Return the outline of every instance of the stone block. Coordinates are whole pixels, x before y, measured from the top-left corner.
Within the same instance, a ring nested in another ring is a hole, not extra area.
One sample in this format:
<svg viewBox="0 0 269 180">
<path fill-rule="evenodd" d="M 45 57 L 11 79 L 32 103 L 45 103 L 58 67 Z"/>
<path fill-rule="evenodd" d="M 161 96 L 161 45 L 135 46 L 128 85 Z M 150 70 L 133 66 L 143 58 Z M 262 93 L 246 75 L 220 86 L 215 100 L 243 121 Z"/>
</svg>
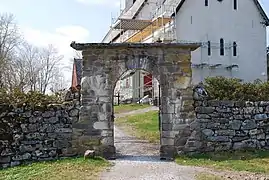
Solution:
<svg viewBox="0 0 269 180">
<path fill-rule="evenodd" d="M 209 139 L 207 140 L 214 142 L 229 142 L 230 140 L 231 139 L 227 136 L 211 136 L 206 138 Z"/>
<path fill-rule="evenodd" d="M 210 129 L 205 129 L 201 131 L 203 132 L 202 133 L 206 136 L 213 136 L 214 135 L 214 131 L 213 131 Z"/>
<path fill-rule="evenodd" d="M 162 136 L 161 141 L 161 146 L 173 146 L 174 144 L 174 138 L 163 138 Z"/>
<path fill-rule="evenodd" d="M 114 137 L 110 136 L 112 137 L 103 137 L 101 141 L 102 146 L 103 145 L 112 146 L 114 145 Z"/>
<path fill-rule="evenodd" d="M 0 163 L 3 164 L 10 163 L 11 159 L 11 157 L 9 156 L 1 156 L 0 159 Z"/>
<path fill-rule="evenodd" d="M 195 112 L 203 114 L 207 114 L 212 113 L 216 110 L 215 109 L 214 107 L 196 107 L 195 110 Z"/>
<path fill-rule="evenodd" d="M 244 130 L 248 130 L 255 129 L 257 126 L 256 122 L 254 121 L 256 120 L 245 120 L 242 124 L 241 129 Z"/>
<path fill-rule="evenodd" d="M 242 121 L 238 120 L 232 120 L 234 121 L 230 121 L 229 124 L 229 128 L 233 129 L 234 130 L 239 130 L 242 124 Z"/>
<path fill-rule="evenodd" d="M 162 126 L 162 131 L 169 131 L 173 129 L 173 124 L 171 123 L 167 124 L 169 123 L 165 124 L 167 123 L 162 123 L 161 128 Z"/>
<path fill-rule="evenodd" d="M 177 133 L 178 135 L 178 131 L 162 131 L 161 134 L 162 134 L 161 137 L 164 138 L 174 138 Z"/>
<path fill-rule="evenodd" d="M 105 130 L 110 130 L 111 128 L 108 121 L 101 121 L 99 122 L 95 122 L 93 127 L 96 129 Z"/>
<path fill-rule="evenodd" d="M 161 145 L 160 150 L 160 158 L 162 159 L 173 160 L 175 158 L 176 154 L 176 149 L 173 144 L 172 146 L 170 145 Z"/>
</svg>

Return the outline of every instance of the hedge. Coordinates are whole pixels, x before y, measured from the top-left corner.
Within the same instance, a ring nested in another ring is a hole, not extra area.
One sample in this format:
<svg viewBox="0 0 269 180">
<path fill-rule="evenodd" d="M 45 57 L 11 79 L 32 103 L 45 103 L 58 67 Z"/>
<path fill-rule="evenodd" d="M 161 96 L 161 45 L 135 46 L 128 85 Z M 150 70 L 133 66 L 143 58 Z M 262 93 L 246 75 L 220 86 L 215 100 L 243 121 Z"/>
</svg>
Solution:
<svg viewBox="0 0 269 180">
<path fill-rule="evenodd" d="M 14 106 L 45 106 L 51 104 L 63 102 L 59 94 L 49 95 L 45 95 L 39 92 L 35 91 L 31 91 L 26 93 L 19 90 L 20 89 L 15 89 L 11 92 L 9 92 L 4 89 L 0 89 L 0 104 L 6 104 Z"/>
<path fill-rule="evenodd" d="M 204 86 L 210 98 L 210 99 L 221 100 L 225 100 L 246 101 L 269 101 L 269 82 L 263 82 L 259 80 L 257 80 L 252 83 L 243 82 L 239 79 L 234 78 L 216 77 L 209 77 L 205 79 L 205 81 Z"/>
</svg>

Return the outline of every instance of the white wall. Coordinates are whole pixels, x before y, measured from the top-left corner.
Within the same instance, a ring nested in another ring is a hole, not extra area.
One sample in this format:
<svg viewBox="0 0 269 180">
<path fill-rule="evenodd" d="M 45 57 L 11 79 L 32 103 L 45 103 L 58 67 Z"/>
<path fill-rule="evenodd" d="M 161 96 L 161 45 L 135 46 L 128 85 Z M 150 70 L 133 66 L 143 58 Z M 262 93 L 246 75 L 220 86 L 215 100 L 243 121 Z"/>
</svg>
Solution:
<svg viewBox="0 0 269 180">
<path fill-rule="evenodd" d="M 216 46 L 216 48 L 212 47 L 211 56 L 207 56 L 207 48 L 200 48 L 192 53 L 192 63 L 199 63 L 206 62 L 210 64 L 215 64 L 220 63 L 226 65 L 235 64 L 239 64 L 239 69 L 231 72 L 223 68 L 212 70 L 207 69 L 201 70 L 193 67 L 193 75 L 194 83 L 198 82 L 205 77 L 210 75 L 212 76 L 219 75 L 231 77 L 231 76 L 243 79 L 247 81 L 252 81 L 258 78 L 265 81 L 267 77 L 262 75 L 264 71 L 267 75 L 266 50 L 266 27 L 260 23 L 263 20 L 253 1 L 254 0 L 238 0 L 238 5 L 237 10 L 233 10 L 233 0 L 225 0 L 221 2 L 214 0 L 209 0 L 209 6 L 206 8 L 204 0 L 187 0 L 183 5 L 177 14 L 176 20 L 177 34 L 177 39 L 182 40 L 198 42 L 204 42 L 211 41 L 212 46 Z M 220 56 L 219 42 L 222 37 L 226 43 L 237 42 L 237 57 L 232 57 L 232 50 L 225 49 L 225 56 Z"/>
</svg>

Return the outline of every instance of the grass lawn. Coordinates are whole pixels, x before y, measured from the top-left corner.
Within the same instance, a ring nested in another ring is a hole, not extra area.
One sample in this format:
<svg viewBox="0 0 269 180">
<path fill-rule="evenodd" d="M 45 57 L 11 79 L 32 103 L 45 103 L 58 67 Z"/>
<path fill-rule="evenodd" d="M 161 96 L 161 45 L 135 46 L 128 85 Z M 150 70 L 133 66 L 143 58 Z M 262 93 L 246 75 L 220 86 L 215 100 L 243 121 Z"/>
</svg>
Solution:
<svg viewBox="0 0 269 180">
<path fill-rule="evenodd" d="M 224 180 L 224 179 L 218 176 L 208 173 L 200 173 L 196 175 L 195 178 L 197 180 Z"/>
<path fill-rule="evenodd" d="M 123 104 L 121 105 L 114 105 L 114 111 L 115 115 L 117 113 L 122 113 L 131 111 L 145 108 L 152 106 L 148 104 Z"/>
<path fill-rule="evenodd" d="M 35 163 L 28 165 L 20 166 L 2 170 L 0 170 L 0 179 L 3 180 L 95 180 L 99 179 L 100 172 L 110 165 L 108 162 L 100 158 L 93 159 L 89 160 L 85 160 L 82 158 L 75 158 L 73 159 L 67 159 L 55 161 L 43 162 Z"/>
<path fill-rule="evenodd" d="M 158 111 L 151 111 L 146 113 L 137 115 L 132 115 L 125 117 L 116 119 L 115 121 L 116 125 L 123 126 L 125 129 L 126 127 L 126 132 L 128 132 L 137 137 L 140 139 L 143 139 L 148 140 L 151 142 L 159 142 L 160 137 L 158 121 Z"/>
<path fill-rule="evenodd" d="M 190 156 L 178 156 L 175 161 L 179 164 L 184 165 L 198 166 L 202 167 L 206 167 L 223 170 L 244 171 L 260 173 L 265 173 L 269 174 L 269 151 L 255 150 L 248 150 L 250 151 L 219 152 L 203 154 L 199 154 Z"/>
</svg>

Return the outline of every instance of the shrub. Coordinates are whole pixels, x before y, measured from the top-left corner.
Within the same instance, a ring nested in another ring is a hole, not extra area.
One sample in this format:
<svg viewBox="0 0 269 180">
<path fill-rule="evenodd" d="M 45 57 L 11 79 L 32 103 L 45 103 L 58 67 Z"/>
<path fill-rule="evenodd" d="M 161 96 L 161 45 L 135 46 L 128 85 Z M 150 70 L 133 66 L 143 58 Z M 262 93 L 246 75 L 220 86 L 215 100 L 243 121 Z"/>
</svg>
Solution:
<svg viewBox="0 0 269 180">
<path fill-rule="evenodd" d="M 239 79 L 234 78 L 216 77 L 209 77 L 205 79 L 205 88 L 207 91 L 211 99 L 222 100 L 227 100 L 248 101 L 263 101 L 261 100 L 268 101 L 269 99 L 269 82 L 263 82 L 259 80 L 257 80 L 252 83 L 245 83 L 243 82 Z"/>
<path fill-rule="evenodd" d="M 55 103 L 59 103 L 62 101 L 59 95 L 58 94 L 52 95 L 45 95 L 39 92 L 33 91 L 32 91 L 25 93 L 21 91 L 18 89 L 14 89 L 13 91 L 9 92 L 4 89 L 0 89 L 0 104 L 7 104 L 15 106 L 42 106 Z"/>
</svg>

